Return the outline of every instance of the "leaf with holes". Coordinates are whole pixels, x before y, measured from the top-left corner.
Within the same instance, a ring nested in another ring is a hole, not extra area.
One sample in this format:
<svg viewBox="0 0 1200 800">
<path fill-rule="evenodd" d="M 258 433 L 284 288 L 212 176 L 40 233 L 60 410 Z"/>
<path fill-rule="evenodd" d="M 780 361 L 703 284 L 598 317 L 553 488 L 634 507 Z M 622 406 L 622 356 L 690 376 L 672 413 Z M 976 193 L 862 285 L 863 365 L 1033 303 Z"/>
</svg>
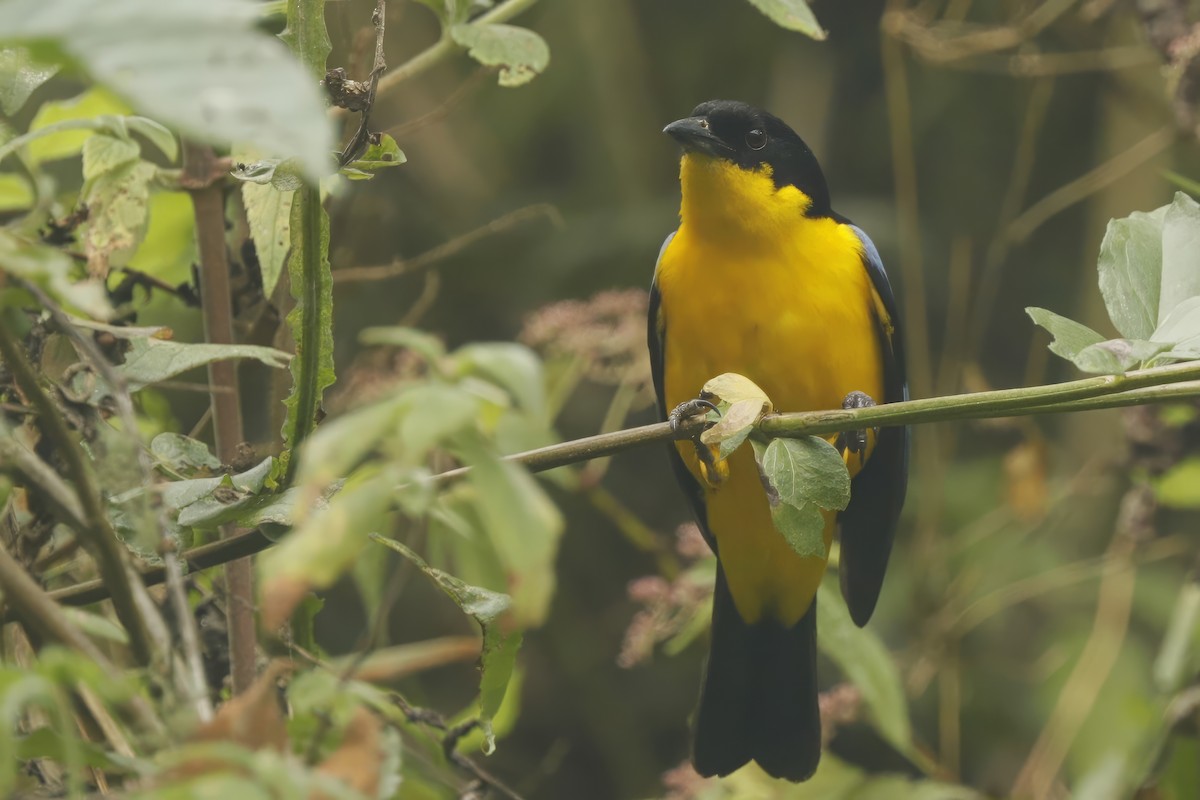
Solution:
<svg viewBox="0 0 1200 800">
<path fill-rule="evenodd" d="M 527 83 L 547 68 L 550 56 L 548 45 L 540 35 L 528 29 L 508 25 L 475 22 L 455 25 L 450 28 L 450 35 L 456 43 L 467 48 L 470 56 L 483 65 L 500 67 L 499 82 L 501 86 L 514 87 Z"/>
</svg>

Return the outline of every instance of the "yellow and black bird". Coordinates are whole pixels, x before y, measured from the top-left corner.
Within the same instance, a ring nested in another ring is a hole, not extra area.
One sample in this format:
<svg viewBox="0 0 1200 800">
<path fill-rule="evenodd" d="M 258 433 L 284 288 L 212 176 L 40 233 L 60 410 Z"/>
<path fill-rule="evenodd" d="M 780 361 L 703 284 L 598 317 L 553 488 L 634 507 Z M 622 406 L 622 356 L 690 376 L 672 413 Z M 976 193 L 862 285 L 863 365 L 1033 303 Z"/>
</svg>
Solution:
<svg viewBox="0 0 1200 800">
<path fill-rule="evenodd" d="M 663 130 L 682 145 L 680 226 L 665 241 L 656 266 L 650 304 L 649 339 L 654 382 L 661 412 L 686 410 L 708 380 L 724 372 L 740 373 L 760 385 L 778 410 L 798 412 L 906 400 L 907 388 L 895 300 L 877 250 L 863 231 L 832 210 L 825 178 L 813 153 L 793 130 L 773 115 L 740 102 L 710 100 Z M 822 751 L 816 675 L 815 597 L 827 560 L 797 555 L 773 526 L 768 500 L 749 446 L 742 446 L 715 472 L 697 456 L 697 444 L 684 441 L 672 448 L 671 461 L 705 536 L 718 557 L 710 650 L 694 724 L 693 763 L 702 776 L 727 775 L 753 759 L 770 775 L 800 782 L 814 773 Z M 843 454 L 852 477 L 850 505 L 841 513 L 826 512 L 826 553 L 839 526 L 841 591 L 856 624 L 869 620 L 878 598 L 907 484 L 908 430 L 893 427 L 830 438 Z"/>
</svg>

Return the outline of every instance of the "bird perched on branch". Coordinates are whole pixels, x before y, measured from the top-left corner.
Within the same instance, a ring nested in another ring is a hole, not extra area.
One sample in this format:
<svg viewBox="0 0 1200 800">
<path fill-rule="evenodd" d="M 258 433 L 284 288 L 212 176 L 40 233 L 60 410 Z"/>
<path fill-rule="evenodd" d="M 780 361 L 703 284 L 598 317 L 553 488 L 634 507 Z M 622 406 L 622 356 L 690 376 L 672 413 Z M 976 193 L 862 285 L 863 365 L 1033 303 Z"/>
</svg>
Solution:
<svg viewBox="0 0 1200 800">
<path fill-rule="evenodd" d="M 862 230 L 832 210 L 825 178 L 813 153 L 793 130 L 773 115 L 740 102 L 710 100 L 663 130 L 682 146 L 680 226 L 665 241 L 656 266 L 649 310 L 649 341 L 654 382 L 662 415 L 694 412 L 694 399 L 708 380 L 727 371 L 743 375 L 762 388 L 777 410 L 798 412 L 906 400 L 907 388 L 895 300 L 876 247 Z M 674 469 L 718 562 L 713 604 L 711 648 L 694 723 L 693 763 L 702 776 L 727 775 L 752 759 L 773 776 L 800 782 L 814 773 L 822 750 L 816 676 L 815 598 L 827 559 L 797 554 L 773 525 L 767 495 L 749 446 L 739 447 L 716 472 L 699 442 L 681 441 L 670 451 Z M 878 599 L 907 483 L 908 429 L 893 427 L 829 439 L 841 452 L 852 478 L 850 504 L 841 512 L 825 511 L 825 552 L 840 527 L 840 589 L 856 624 L 867 623 Z"/>
</svg>

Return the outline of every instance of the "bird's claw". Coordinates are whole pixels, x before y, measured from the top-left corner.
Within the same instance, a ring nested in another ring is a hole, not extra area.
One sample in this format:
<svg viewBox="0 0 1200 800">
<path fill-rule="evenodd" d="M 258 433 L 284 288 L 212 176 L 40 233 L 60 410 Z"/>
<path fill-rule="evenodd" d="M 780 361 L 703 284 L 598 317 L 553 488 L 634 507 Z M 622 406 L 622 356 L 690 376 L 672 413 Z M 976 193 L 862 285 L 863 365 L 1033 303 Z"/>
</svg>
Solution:
<svg viewBox="0 0 1200 800">
<path fill-rule="evenodd" d="M 839 433 L 835 445 L 840 453 L 844 454 L 848 452 L 861 457 L 865 453 L 868 442 L 868 429 L 858 429 Z M 842 408 L 847 410 L 876 406 L 876 401 L 865 393 L 860 391 L 852 391 L 843 399 Z M 872 432 L 878 435 L 878 428 L 871 428 Z"/>
<path fill-rule="evenodd" d="M 668 415 L 668 419 L 673 431 L 677 432 L 686 421 L 696 417 L 705 415 L 710 411 L 720 412 L 717 406 L 709 400 L 703 397 L 697 397 L 684 402 L 675 407 Z"/>
</svg>

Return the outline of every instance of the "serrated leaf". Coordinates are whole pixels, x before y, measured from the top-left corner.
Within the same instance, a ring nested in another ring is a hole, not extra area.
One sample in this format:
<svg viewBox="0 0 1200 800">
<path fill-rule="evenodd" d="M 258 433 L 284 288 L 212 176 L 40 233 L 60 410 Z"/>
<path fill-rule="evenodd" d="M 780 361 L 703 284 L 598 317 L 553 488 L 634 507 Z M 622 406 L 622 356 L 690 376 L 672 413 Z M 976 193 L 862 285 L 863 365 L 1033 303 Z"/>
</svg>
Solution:
<svg viewBox="0 0 1200 800">
<path fill-rule="evenodd" d="M 124 363 L 115 368 L 125 377 L 131 391 L 172 378 L 188 370 L 214 362 L 233 359 L 254 359 L 270 367 L 281 368 L 288 366 L 290 357 L 287 353 L 268 347 L 252 345 L 188 344 L 157 339 L 134 339 L 126 354 Z"/>
<path fill-rule="evenodd" d="M 309 177 L 318 178 L 332 170 L 333 139 L 316 79 L 277 42 L 257 28 L 258 13 L 254 5 L 234 0 L 208 0 L 202 3 L 178 3 L 155 0 L 10 0 L 0 5 L 0 28 L 9 39 L 53 42 L 96 79 L 160 121 L 196 139 L 215 144 L 246 141 L 301 160 Z M 321 9 L 318 0 L 309 0 L 309 4 Z"/>
<path fill-rule="evenodd" d="M 773 524 L 787 542 L 794 552 L 803 557 L 810 557 L 824 559 L 828 556 L 824 538 L 825 518 L 816 506 L 808 503 L 802 503 L 798 506 L 787 503 L 772 503 L 770 509 Z"/>
<path fill-rule="evenodd" d="M 247 182 L 242 185 L 242 197 L 252 238 L 260 266 L 263 284 L 263 292 L 266 297 L 271 297 L 282 274 L 290 246 L 290 217 L 294 192 L 283 192 L 269 185 Z"/>
<path fill-rule="evenodd" d="M 509 25 L 476 22 L 452 25 L 450 35 L 456 43 L 467 48 L 470 56 L 483 65 L 500 67 L 499 82 L 501 86 L 514 87 L 527 83 L 547 68 L 550 56 L 548 45 L 540 35 L 528 29 Z"/>
<path fill-rule="evenodd" d="M 797 31 L 817 40 L 824 40 L 828 35 L 821 27 L 806 0 L 750 0 L 748 1 L 779 26 L 789 30 Z"/>
<path fill-rule="evenodd" d="M 1088 346 L 1079 352 L 1072 360 L 1082 371 L 1099 374 L 1121 374 L 1140 365 L 1159 354 L 1171 349 L 1171 345 L 1141 340 L 1113 339 Z"/>
<path fill-rule="evenodd" d="M 763 403 L 764 413 L 769 413 L 773 408 L 770 400 L 764 391 L 756 384 L 748 378 L 736 373 L 724 373 L 711 379 L 704 384 L 702 394 L 709 395 L 724 403 L 733 404 L 746 399 L 758 400 Z"/>
<path fill-rule="evenodd" d="M 505 632 L 503 616 L 509 613 L 512 602 L 508 596 L 468 584 L 449 574 L 430 566 L 412 550 L 396 541 L 373 535 L 375 541 L 396 551 L 415 564 L 439 586 L 463 611 L 480 625 L 483 635 L 480 663 L 481 674 L 479 704 L 479 720 L 484 732 L 484 753 L 491 754 L 495 748 L 491 722 L 501 705 L 511 677 L 522 638 L 520 632 Z"/>
<path fill-rule="evenodd" d="M 393 138 L 387 134 L 380 134 L 380 142 L 369 146 L 361 156 L 346 167 L 342 169 L 342 173 L 357 172 L 368 178 L 375 172 L 381 169 L 398 166 L 406 162 L 406 156 L 400 149 Z M 352 179 L 361 179 L 361 176 L 347 175 Z"/>
<path fill-rule="evenodd" d="M 110 172 L 126 164 L 137 160 L 140 155 L 140 148 L 137 143 L 131 140 L 98 133 L 87 139 L 82 146 L 82 172 L 85 180 L 92 180 L 107 172 Z"/>
<path fill-rule="evenodd" d="M 1200 296 L 1200 204 L 1184 193 L 1176 193 L 1173 203 L 1167 209 L 1163 220 L 1161 278 L 1157 322 L 1160 326 L 1176 306 L 1186 300 Z"/>
<path fill-rule="evenodd" d="M 26 241 L 0 228 L 0 262 L 5 272 L 36 284 L 69 308 L 76 309 L 98 319 L 109 319 L 113 311 L 103 284 L 97 280 L 74 281 L 72 275 L 73 264 L 68 256 L 56 248 Z"/>
<path fill-rule="evenodd" d="M 1121 334 L 1128 339 L 1148 339 L 1159 323 L 1158 307 L 1161 284 L 1163 223 L 1168 206 L 1149 213 L 1135 212 L 1127 218 L 1110 220 L 1101 244 L 1098 262 L 1100 288 L 1111 320 Z"/>
<path fill-rule="evenodd" d="M 843 510 L 850 501 L 850 478 L 842 457 L 830 443 L 820 437 L 807 436 L 800 438 L 775 438 L 766 446 L 761 459 L 761 468 L 772 486 L 778 493 L 780 503 L 798 506 L 810 504 L 822 509 Z"/>
<path fill-rule="evenodd" d="M 1104 341 L 1104 336 L 1084 325 L 1045 309 L 1036 307 L 1026 307 L 1026 312 L 1034 323 L 1044 328 L 1054 337 L 1049 346 L 1050 351 L 1065 359 L 1072 360 L 1085 348 Z"/>
<path fill-rule="evenodd" d="M 150 444 L 150 450 L 156 459 L 176 470 L 211 469 L 220 469 L 222 463 L 209 450 L 205 443 L 174 432 L 164 432 L 154 437 Z"/>
<path fill-rule="evenodd" d="M 22 47 L 0 48 L 0 112 L 11 118 L 24 104 L 33 92 L 59 70 L 59 66 L 38 64 L 33 61 L 27 49 Z"/>
<path fill-rule="evenodd" d="M 835 662 L 846 678 L 858 688 L 875 725 L 884 737 L 904 753 L 912 751 L 912 734 L 904 688 L 895 660 L 874 632 L 854 624 L 845 605 L 841 602 L 835 582 L 831 577 L 826 579 L 821 598 L 817 605 L 817 624 L 821 634 L 818 638 L 818 648 Z"/>
</svg>

